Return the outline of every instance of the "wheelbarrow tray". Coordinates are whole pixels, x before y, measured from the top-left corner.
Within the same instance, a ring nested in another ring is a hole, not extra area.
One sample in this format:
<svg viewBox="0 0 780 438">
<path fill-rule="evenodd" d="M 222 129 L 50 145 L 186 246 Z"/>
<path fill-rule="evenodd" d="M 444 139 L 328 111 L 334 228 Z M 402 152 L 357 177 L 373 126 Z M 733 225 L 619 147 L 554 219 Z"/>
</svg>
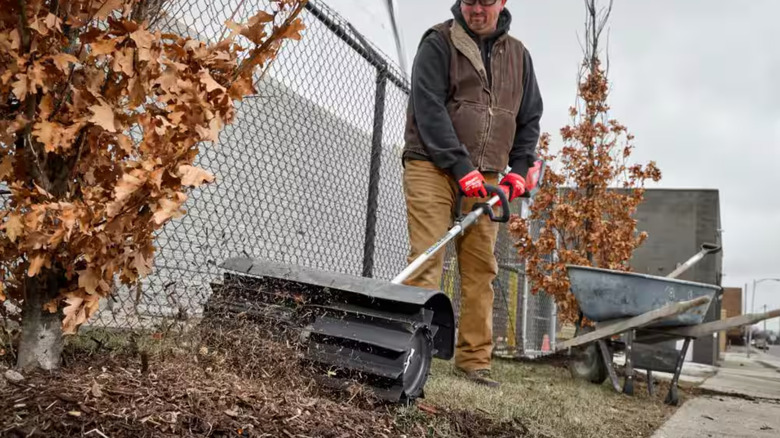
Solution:
<svg viewBox="0 0 780 438">
<path fill-rule="evenodd" d="M 566 265 L 570 283 L 570 289 L 575 297 L 584 316 L 597 323 L 638 316 L 663 307 L 669 304 L 692 300 L 701 297 L 709 298 L 706 304 L 694 307 L 684 312 L 653 323 L 646 327 L 667 327 L 696 325 L 702 323 L 706 313 L 717 292 L 721 290 L 719 286 L 643 274 L 574 265 Z"/>
</svg>

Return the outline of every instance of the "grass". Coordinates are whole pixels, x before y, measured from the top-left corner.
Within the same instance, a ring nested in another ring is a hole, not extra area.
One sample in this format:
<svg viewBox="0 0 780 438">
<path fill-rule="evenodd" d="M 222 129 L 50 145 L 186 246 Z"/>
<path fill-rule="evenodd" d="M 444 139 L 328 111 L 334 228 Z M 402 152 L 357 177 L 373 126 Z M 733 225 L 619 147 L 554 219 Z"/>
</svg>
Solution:
<svg viewBox="0 0 780 438">
<path fill-rule="evenodd" d="M 573 379 L 566 368 L 550 365 L 500 360 L 493 361 L 493 377 L 502 382 L 501 388 L 495 389 L 474 384 L 457 375 L 451 362 L 435 360 L 432 369 L 432 375 L 426 387 L 425 404 L 444 407 L 450 409 L 477 410 L 500 421 L 518 418 L 529 428 L 533 435 L 553 437 L 624 437 L 650 436 L 674 412 L 674 408 L 663 404 L 664 391 L 659 391 L 654 397 L 650 397 L 643 383 L 637 382 L 635 395 L 631 396 L 615 393 L 608 381 L 603 385 L 596 385 Z"/>
</svg>

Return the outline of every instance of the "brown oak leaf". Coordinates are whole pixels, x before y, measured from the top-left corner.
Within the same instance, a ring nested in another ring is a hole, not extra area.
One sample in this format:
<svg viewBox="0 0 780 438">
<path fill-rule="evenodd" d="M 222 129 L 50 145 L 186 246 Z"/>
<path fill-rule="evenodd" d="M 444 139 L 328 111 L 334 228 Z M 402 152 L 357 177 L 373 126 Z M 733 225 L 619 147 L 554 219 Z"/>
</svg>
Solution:
<svg viewBox="0 0 780 438">
<path fill-rule="evenodd" d="M 86 321 L 86 313 L 83 307 L 84 299 L 74 294 L 71 294 L 65 299 L 66 305 L 63 310 L 64 317 L 62 325 L 64 334 L 71 334 L 75 332 L 76 327 Z"/>
<path fill-rule="evenodd" d="M 53 99 L 51 94 L 45 94 L 41 99 L 39 106 L 39 115 L 42 120 L 48 119 L 54 109 L 54 104 Z"/>
<path fill-rule="evenodd" d="M 133 61 L 134 53 L 133 49 L 128 47 L 123 50 L 114 53 L 114 59 L 112 63 L 112 69 L 116 72 L 121 72 L 129 77 L 134 76 L 134 68 Z"/>
<path fill-rule="evenodd" d="M 31 257 L 27 275 L 30 277 L 33 277 L 37 275 L 45 265 L 49 265 L 46 255 L 41 253 L 39 253 Z"/>
<path fill-rule="evenodd" d="M 154 222 L 159 225 L 170 219 L 181 217 L 184 213 L 180 208 L 186 199 L 186 195 L 178 191 L 175 195 L 176 200 L 173 200 L 165 198 L 160 199 L 154 213 L 153 218 Z"/>
<path fill-rule="evenodd" d="M 14 212 L 8 216 L 7 220 L 3 226 L 4 231 L 5 230 L 6 234 L 11 242 L 15 243 L 19 236 L 23 235 L 24 229 L 24 225 L 22 221 L 21 217 L 18 213 Z"/>
<path fill-rule="evenodd" d="M 295 40 L 300 40 L 302 37 L 301 32 L 306 28 L 303 22 L 300 18 L 296 18 L 283 33 L 283 37 Z"/>
<path fill-rule="evenodd" d="M 9 155 L 1 158 L 0 161 L 0 180 L 3 180 L 12 176 L 13 174 L 13 157 Z"/>
<path fill-rule="evenodd" d="M 43 309 L 48 312 L 51 313 L 56 313 L 58 308 L 58 306 L 60 299 L 54 299 L 44 304 Z"/>
<path fill-rule="evenodd" d="M 91 55 L 96 56 L 112 54 L 116 50 L 116 46 L 120 40 L 117 39 L 105 39 L 99 40 L 91 44 Z"/>
<path fill-rule="evenodd" d="M 99 274 L 92 268 L 87 268 L 86 270 L 78 271 L 78 286 L 84 289 L 89 295 L 94 294 L 98 292 L 98 288 L 102 279 Z"/>
<path fill-rule="evenodd" d="M 187 186 L 198 187 L 205 183 L 209 183 L 213 182 L 215 178 L 213 174 L 203 169 L 188 165 L 183 165 L 179 167 L 179 173 L 181 177 L 181 184 Z"/>
<path fill-rule="evenodd" d="M 35 124 L 33 128 L 33 136 L 38 139 L 39 142 L 43 144 L 46 152 L 54 152 L 60 143 L 61 126 L 57 123 L 44 120 Z"/>
<path fill-rule="evenodd" d="M 11 44 L 11 49 L 16 51 L 20 49 L 21 47 L 21 36 L 19 30 L 20 29 L 15 29 L 10 32 L 9 37 Z"/>
<path fill-rule="evenodd" d="M 130 34 L 130 38 L 135 42 L 137 47 L 145 49 L 151 49 L 155 39 L 154 35 L 147 30 L 143 29 L 140 29 Z"/>
<path fill-rule="evenodd" d="M 89 109 L 94 115 L 88 120 L 97 125 L 110 132 L 116 132 L 115 119 L 112 107 L 105 103 L 100 103 L 102 104 L 90 106 Z"/>
<path fill-rule="evenodd" d="M 28 87 L 28 79 L 26 75 L 20 73 L 16 75 L 17 80 L 13 82 L 12 86 L 14 95 L 20 100 L 24 100 L 29 90 Z"/>
<path fill-rule="evenodd" d="M 62 25 L 62 19 L 52 13 L 48 13 L 44 21 L 45 25 L 50 29 L 55 29 L 62 32 L 61 23 Z"/>
<path fill-rule="evenodd" d="M 52 56 L 51 59 L 53 63 L 60 71 L 64 73 L 68 73 L 70 68 L 70 64 L 78 64 L 78 59 L 74 56 L 70 54 L 66 53 L 61 53 Z"/>
<path fill-rule="evenodd" d="M 207 93 L 215 90 L 225 91 L 225 88 L 214 80 L 207 70 L 204 69 L 199 72 L 199 76 L 201 81 L 206 87 Z"/>
<path fill-rule="evenodd" d="M 129 173 L 125 173 L 120 180 L 117 185 L 115 189 L 115 200 L 121 202 L 125 200 L 130 197 L 134 193 L 143 185 L 144 181 L 137 177 Z"/>
<path fill-rule="evenodd" d="M 181 181 L 182 185 L 196 187 L 200 187 L 203 183 L 207 182 L 209 183 L 214 182 L 214 175 L 207 171 L 198 167 L 188 165 L 179 166 L 179 175 L 181 175 Z"/>
<path fill-rule="evenodd" d="M 123 0 L 104 0 L 101 2 L 95 2 L 94 5 L 100 5 L 98 9 L 95 13 L 94 17 L 99 20 L 103 20 L 107 18 L 109 14 L 114 11 L 123 9 Z"/>
<path fill-rule="evenodd" d="M 116 138 L 117 139 L 117 143 L 121 150 L 130 155 L 133 151 L 133 143 L 131 139 L 127 136 L 123 134 L 118 134 Z"/>
<path fill-rule="evenodd" d="M 131 266 L 136 269 L 139 277 L 144 277 L 148 275 L 151 271 L 151 264 L 150 260 L 146 259 L 142 254 L 138 253 L 134 257 Z"/>
</svg>

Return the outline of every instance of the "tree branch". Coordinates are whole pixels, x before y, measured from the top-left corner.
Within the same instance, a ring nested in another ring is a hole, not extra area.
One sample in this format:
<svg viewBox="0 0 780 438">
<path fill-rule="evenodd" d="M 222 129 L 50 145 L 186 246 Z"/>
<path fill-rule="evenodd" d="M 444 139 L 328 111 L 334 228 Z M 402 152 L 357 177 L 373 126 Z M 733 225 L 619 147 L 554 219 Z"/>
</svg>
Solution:
<svg viewBox="0 0 780 438">
<path fill-rule="evenodd" d="M 233 19 L 243 4 L 245 0 L 240 0 L 238 4 L 231 14 L 227 21 L 233 21 Z M 219 41 L 223 40 L 228 29 L 226 28 L 225 28 L 220 36 Z"/>
<path fill-rule="evenodd" d="M 279 39 L 278 33 L 283 29 L 288 28 L 301 12 L 308 0 L 301 0 L 297 7 L 293 10 L 282 25 L 257 48 L 253 51 L 254 54 L 242 62 L 236 70 L 231 81 L 226 88 L 228 89 L 248 65 L 249 65 L 257 58 L 258 54 L 263 53 L 268 50 L 271 44 Z"/>
<path fill-rule="evenodd" d="M 23 53 L 29 53 L 31 43 L 30 36 L 26 14 L 26 9 L 27 5 L 25 0 L 18 0 L 18 4 L 20 8 L 20 26 L 19 28 L 21 33 Z"/>
<path fill-rule="evenodd" d="M 68 189 L 68 198 L 71 199 L 75 194 L 75 190 L 78 185 L 73 183 L 73 181 L 76 176 L 76 170 L 79 162 L 81 158 L 83 148 L 83 144 L 86 138 L 86 132 L 87 126 L 83 126 L 80 130 L 79 134 L 76 140 L 77 148 L 77 153 L 73 161 L 70 165 L 69 174 L 67 179 Z"/>
<path fill-rule="evenodd" d="M 74 63 L 70 68 L 69 74 L 59 93 L 60 97 L 56 103 L 54 109 L 47 120 L 51 121 L 58 112 L 65 101 L 69 98 L 70 94 L 69 86 L 72 84 L 73 76 L 76 66 Z M 77 39 L 72 37 L 71 33 L 72 29 L 70 29 L 64 34 L 69 41 L 67 49 L 63 52 L 72 54 L 72 50 Z M 78 52 L 75 55 L 77 59 L 82 53 L 84 46 L 84 42 L 82 41 L 79 46 Z M 92 1 L 90 5 L 91 8 Z"/>
<path fill-rule="evenodd" d="M 32 138 L 32 125 L 35 119 L 35 113 L 37 105 L 37 92 L 35 95 L 28 90 L 23 102 L 25 115 L 27 122 L 24 128 L 23 140 L 23 148 L 27 153 L 31 155 L 37 169 L 38 179 L 42 184 L 44 189 L 48 192 L 50 188 L 50 183 L 44 170 L 45 164 L 41 164 L 41 160 L 35 148 L 35 143 Z M 18 4 L 20 8 L 19 17 L 19 25 L 22 41 L 22 47 L 23 53 L 29 53 L 32 43 L 27 20 L 26 11 L 27 5 L 25 0 L 18 0 Z"/>
</svg>

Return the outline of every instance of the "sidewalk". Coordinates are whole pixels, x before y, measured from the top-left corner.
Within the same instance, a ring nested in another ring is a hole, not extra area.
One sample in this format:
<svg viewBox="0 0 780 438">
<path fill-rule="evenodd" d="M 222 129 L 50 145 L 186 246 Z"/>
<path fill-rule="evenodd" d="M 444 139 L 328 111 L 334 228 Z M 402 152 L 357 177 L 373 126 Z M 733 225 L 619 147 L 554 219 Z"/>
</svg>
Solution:
<svg viewBox="0 0 780 438">
<path fill-rule="evenodd" d="M 701 386 L 702 389 L 755 398 L 780 400 L 780 362 L 773 357 L 761 352 L 751 352 L 751 358 L 748 359 L 744 353 L 725 353 L 725 357 L 718 373 L 704 382 Z"/>
<path fill-rule="evenodd" d="M 768 368 L 772 368 L 778 370 L 780 373 L 780 357 L 774 356 L 759 350 L 751 349 L 751 357 L 748 359 L 745 352 L 727 353 L 725 355 L 726 360 L 735 361 L 751 362 L 752 361 L 756 362 Z M 780 348 L 776 345 L 771 348 Z"/>
<path fill-rule="evenodd" d="M 699 388 L 723 394 L 699 397 L 688 401 L 654 434 L 652 438 L 688 438 L 775 437 L 780 436 L 780 361 L 775 357 L 759 352 L 751 352 L 751 358 L 747 358 L 745 353 L 724 353 L 724 358 L 715 375 L 706 379 Z"/>
</svg>

